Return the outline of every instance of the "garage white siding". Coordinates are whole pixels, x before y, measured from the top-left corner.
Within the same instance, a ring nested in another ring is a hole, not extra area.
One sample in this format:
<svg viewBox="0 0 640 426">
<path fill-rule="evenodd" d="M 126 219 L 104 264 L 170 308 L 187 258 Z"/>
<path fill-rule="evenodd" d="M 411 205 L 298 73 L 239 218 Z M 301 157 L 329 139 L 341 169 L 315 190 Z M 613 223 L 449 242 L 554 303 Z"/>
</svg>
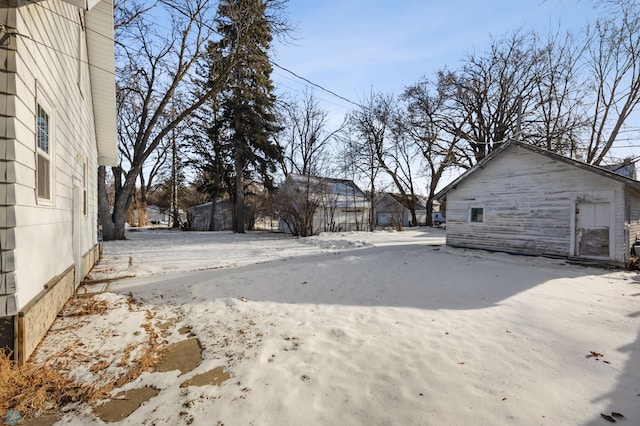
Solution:
<svg viewBox="0 0 640 426">
<path fill-rule="evenodd" d="M 580 221 L 579 204 L 596 203 L 610 212 L 609 241 L 611 245 L 607 258 L 612 261 L 623 263 L 628 259 L 628 234 L 625 230 L 625 183 L 566 161 L 514 144 L 508 147 L 480 166 L 471 174 L 446 190 L 447 244 L 454 246 L 506 251 L 528 254 L 539 254 L 565 256 L 580 256 L 580 248 L 578 236 Z M 483 217 L 472 219 L 472 208 L 477 217 L 480 212 Z M 600 257 L 587 255 L 581 257 Z"/>
</svg>

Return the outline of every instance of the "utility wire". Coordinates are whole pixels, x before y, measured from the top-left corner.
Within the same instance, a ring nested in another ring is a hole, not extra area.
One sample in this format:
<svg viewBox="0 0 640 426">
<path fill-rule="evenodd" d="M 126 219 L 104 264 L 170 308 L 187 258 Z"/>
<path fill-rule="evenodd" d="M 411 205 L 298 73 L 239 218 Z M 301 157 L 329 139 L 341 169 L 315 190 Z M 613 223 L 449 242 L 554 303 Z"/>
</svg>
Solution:
<svg viewBox="0 0 640 426">
<path fill-rule="evenodd" d="M 8 32 L 6 26 L 0 24 L 0 33 L 7 32 L 8 35 L 15 35 L 29 40 L 35 43 L 62 55 L 81 62 L 91 67 L 98 69 L 115 76 L 115 73 L 112 71 L 91 63 L 87 60 L 85 60 L 73 54 L 68 53 L 61 50 L 36 39 L 31 36 L 15 31 Z M 30 3 L 62 18 L 70 22 L 83 28 L 83 30 L 88 30 L 98 35 L 103 37 L 114 43 L 114 39 L 102 33 L 87 28 L 80 23 L 63 15 L 35 0 L 24 0 Z"/>
<path fill-rule="evenodd" d="M 307 78 L 303 77 L 289 69 L 278 64 L 269 58 L 269 62 L 274 66 L 292 75 L 298 79 L 303 81 L 329 94 L 347 102 L 359 108 L 364 108 L 363 106 L 331 90 L 326 88 L 319 84 L 315 83 Z"/>
<path fill-rule="evenodd" d="M 56 11 L 51 8 L 44 5 L 41 1 L 35 0 L 23 0 L 32 4 L 42 8 L 50 12 L 55 15 L 82 27 L 83 29 L 98 35 L 105 38 L 110 41 L 116 43 L 113 37 L 109 35 L 104 34 L 96 30 L 89 28 L 85 25 L 70 18 Z"/>
<path fill-rule="evenodd" d="M 110 75 L 114 75 L 116 74 L 112 71 L 91 63 L 76 56 L 63 51 L 52 46 L 48 45 L 43 42 L 39 41 L 28 35 L 15 32 L 15 35 L 22 37 L 31 41 L 46 48 L 50 49 L 60 54 L 81 62 L 85 64 L 103 71 Z"/>
<path fill-rule="evenodd" d="M 297 79 L 322 91 L 359 108 L 365 108 L 362 105 L 325 87 L 306 78 L 268 58 L 268 61 L 275 67 L 291 75 Z M 17 33 L 21 36 L 30 39 L 36 43 L 69 57 L 76 59 L 107 72 L 112 75 L 116 75 L 114 73 L 91 64 L 79 58 L 38 41 L 29 36 Z M 77 25 L 82 25 L 78 22 L 57 12 L 50 8 L 45 6 L 40 2 L 36 0 L 25 0 L 25 1 L 42 8 L 56 15 Z M 115 43 L 114 38 L 95 30 L 88 28 L 86 29 Z M 217 33 L 217 31 L 209 24 L 203 22 L 202 24 L 210 30 Z M 170 31 L 172 30 L 156 22 L 155 25 Z"/>
</svg>

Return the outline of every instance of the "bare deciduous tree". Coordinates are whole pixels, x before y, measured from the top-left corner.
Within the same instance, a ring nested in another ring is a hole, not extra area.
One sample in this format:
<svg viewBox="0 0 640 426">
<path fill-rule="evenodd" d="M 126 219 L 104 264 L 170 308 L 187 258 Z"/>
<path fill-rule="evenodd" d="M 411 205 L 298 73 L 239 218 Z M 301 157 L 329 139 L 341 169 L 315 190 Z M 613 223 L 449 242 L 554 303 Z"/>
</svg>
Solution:
<svg viewBox="0 0 640 426">
<path fill-rule="evenodd" d="M 444 100 L 441 92 L 433 89 L 433 84 L 428 81 L 424 80 L 405 89 L 402 97 L 407 103 L 403 121 L 403 127 L 417 149 L 421 155 L 421 159 L 427 172 L 428 184 L 428 191 L 426 207 L 426 225 L 432 225 L 433 202 L 436 191 L 445 170 L 453 166 L 460 166 L 460 157 L 463 153 L 460 144 L 461 139 L 456 132 L 452 134 L 445 131 L 447 117 L 444 113 Z"/>
<path fill-rule="evenodd" d="M 492 41 L 489 50 L 483 54 L 470 53 L 466 56 L 462 70 L 455 72 L 441 72 L 439 78 L 441 87 L 447 100 L 447 110 L 452 124 L 448 130 L 454 137 L 459 137 L 467 143 L 473 159 L 479 161 L 508 139 L 516 137 L 520 114 L 529 110 L 532 106 L 532 93 L 535 81 L 531 77 L 535 63 L 535 56 L 533 51 L 532 34 L 516 32 L 510 36 Z"/>
<path fill-rule="evenodd" d="M 589 110 L 589 135 L 586 147 L 586 161 L 592 164 L 600 164 L 608 153 L 631 115 L 636 109 L 640 100 L 640 13 L 637 8 L 627 7 L 621 3 L 617 13 L 609 18 L 598 20 L 588 31 L 587 61 L 591 74 L 590 87 L 595 93 L 594 105 Z"/>
<path fill-rule="evenodd" d="M 390 178 L 393 183 L 394 192 L 398 192 L 402 198 L 411 215 L 411 222 L 413 226 L 417 225 L 416 209 L 417 205 L 416 189 L 414 183 L 416 176 L 414 169 L 417 164 L 413 161 L 416 155 L 415 145 L 410 142 L 400 120 L 397 105 L 397 100 L 393 95 L 372 94 L 365 101 L 362 107 L 351 114 L 350 120 L 364 148 L 363 154 L 372 154 L 373 158 L 369 164 L 383 170 Z M 372 200 L 372 209 L 371 228 L 375 227 L 375 215 L 374 210 L 375 200 Z M 371 190 L 373 194 L 374 187 Z"/>
<path fill-rule="evenodd" d="M 100 214 L 104 239 L 124 239 L 125 214 L 135 190 L 136 183 L 145 163 L 166 136 L 192 113 L 211 97 L 220 92 L 236 59 L 236 49 L 247 30 L 240 32 L 238 42 L 216 61 L 217 69 L 210 74 L 206 91 L 178 110 L 166 122 L 167 111 L 174 96 L 181 87 L 192 84 L 192 69 L 202 56 L 205 46 L 214 35 L 209 23 L 215 15 L 215 2 L 208 0 L 163 0 L 146 9 L 139 9 L 134 1 L 117 3 L 116 17 L 123 19 L 116 23 L 117 77 L 118 99 L 131 103 L 133 113 L 128 124 L 133 139 L 127 142 L 131 145 L 131 161 L 123 162 L 121 166 L 113 169 L 116 186 L 116 195 L 112 214 Z M 153 16 L 153 11 L 171 16 L 171 31 L 158 28 Z M 102 170 L 99 176 L 107 176 Z M 109 209 L 101 208 L 103 213 Z"/>
<path fill-rule="evenodd" d="M 314 229 L 314 218 L 317 210 L 323 203 L 323 195 L 326 191 L 322 180 L 314 178 L 309 175 L 290 175 L 280 188 L 276 198 L 276 206 L 278 210 L 280 218 L 287 226 L 294 236 L 305 237 L 313 235 Z"/>
<path fill-rule="evenodd" d="M 585 129 L 585 120 L 583 114 L 584 85 L 580 79 L 580 70 L 578 64 L 584 48 L 576 43 L 571 33 L 567 33 L 563 36 L 558 32 L 549 34 L 547 40 L 538 40 L 539 47 L 535 50 L 535 64 L 531 77 L 534 85 L 532 95 L 532 108 L 524 114 L 521 140 L 567 156 L 574 157 L 580 143 L 580 139 Z"/>
<path fill-rule="evenodd" d="M 392 124 L 392 102 L 382 94 L 376 94 L 372 92 L 359 109 L 352 111 L 348 118 L 349 125 L 344 139 L 346 152 L 343 158 L 351 160 L 349 166 L 364 174 L 367 178 L 369 186 L 369 200 L 370 204 L 369 225 L 369 231 L 375 230 L 376 221 L 375 214 L 376 194 L 377 196 L 376 180 L 379 170 L 384 168 L 380 160 L 383 156 L 383 152 L 385 148 L 385 142 L 389 136 Z"/>
<path fill-rule="evenodd" d="M 284 106 L 282 115 L 283 125 L 283 130 L 277 135 L 279 144 L 283 147 L 283 158 L 280 166 L 285 176 L 291 174 L 312 175 L 321 176 L 330 168 L 331 160 L 330 147 L 337 133 L 341 131 L 343 125 L 333 130 L 329 130 L 328 112 L 320 107 L 318 101 L 313 92 L 305 91 L 302 100 L 293 100 Z"/>
</svg>

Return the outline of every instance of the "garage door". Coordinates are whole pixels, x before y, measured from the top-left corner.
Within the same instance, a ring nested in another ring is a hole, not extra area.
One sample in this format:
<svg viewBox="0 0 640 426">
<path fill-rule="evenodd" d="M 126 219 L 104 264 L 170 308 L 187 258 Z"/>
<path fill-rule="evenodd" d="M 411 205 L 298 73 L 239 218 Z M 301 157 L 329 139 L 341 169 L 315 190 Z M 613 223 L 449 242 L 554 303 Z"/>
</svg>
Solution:
<svg viewBox="0 0 640 426">
<path fill-rule="evenodd" d="M 611 207 L 610 203 L 577 203 L 576 208 L 576 246 L 578 250 L 577 256 L 586 257 L 608 258 L 610 245 L 609 236 L 610 219 Z"/>
</svg>

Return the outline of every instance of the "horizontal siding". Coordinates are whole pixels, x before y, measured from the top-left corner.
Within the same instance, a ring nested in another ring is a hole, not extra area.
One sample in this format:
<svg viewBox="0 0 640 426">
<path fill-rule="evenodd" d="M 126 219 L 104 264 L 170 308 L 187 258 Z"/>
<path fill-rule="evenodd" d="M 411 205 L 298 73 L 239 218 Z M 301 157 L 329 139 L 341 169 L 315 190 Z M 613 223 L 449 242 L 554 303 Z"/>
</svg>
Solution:
<svg viewBox="0 0 640 426">
<path fill-rule="evenodd" d="M 620 224 L 615 230 L 615 260 L 624 261 L 625 242 L 624 233 L 624 195 L 622 183 L 553 159 L 514 146 L 503 153 L 447 194 L 447 243 L 451 245 L 534 254 L 571 256 L 572 220 L 576 200 L 580 199 L 594 201 L 608 199 L 614 203 L 616 223 Z M 484 207 L 484 223 L 469 223 L 471 207 Z"/>
<path fill-rule="evenodd" d="M 79 88 L 77 59 L 80 27 L 79 9 L 59 0 L 20 5 L 17 12 L 17 28 L 19 35 L 17 41 L 17 92 L 19 96 L 16 102 L 16 171 L 20 179 L 15 187 L 16 209 L 16 272 L 18 276 L 18 303 L 23 306 L 42 290 L 44 284 L 74 264 L 73 235 L 73 186 L 82 184 L 85 160 L 89 162 L 89 214 L 81 217 L 81 234 L 78 252 L 85 253 L 97 243 L 97 153 L 88 66 L 83 62 Z M 35 142 L 35 107 L 37 97 L 44 94 L 51 105 L 53 122 L 53 203 L 40 204 L 36 197 Z M 33 259 L 38 259 L 38 267 L 34 267 Z"/>
</svg>

